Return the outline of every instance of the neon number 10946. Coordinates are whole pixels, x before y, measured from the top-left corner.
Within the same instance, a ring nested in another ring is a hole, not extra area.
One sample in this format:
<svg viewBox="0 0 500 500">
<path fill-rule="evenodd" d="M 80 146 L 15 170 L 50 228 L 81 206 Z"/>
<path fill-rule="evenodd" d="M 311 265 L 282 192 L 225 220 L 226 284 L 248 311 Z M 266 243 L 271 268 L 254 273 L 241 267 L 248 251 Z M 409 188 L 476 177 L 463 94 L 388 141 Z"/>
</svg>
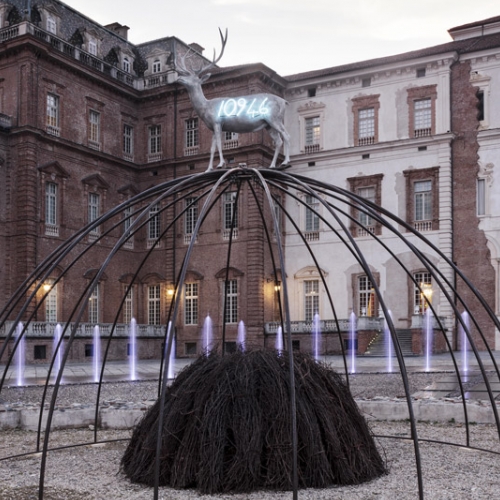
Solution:
<svg viewBox="0 0 500 500">
<path fill-rule="evenodd" d="M 254 118 L 268 113 L 268 109 L 266 105 L 268 98 L 266 97 L 259 103 L 257 98 L 250 100 L 243 98 L 236 99 L 232 98 L 222 100 L 218 112 L 218 117 L 239 117 L 243 114 Z"/>
</svg>

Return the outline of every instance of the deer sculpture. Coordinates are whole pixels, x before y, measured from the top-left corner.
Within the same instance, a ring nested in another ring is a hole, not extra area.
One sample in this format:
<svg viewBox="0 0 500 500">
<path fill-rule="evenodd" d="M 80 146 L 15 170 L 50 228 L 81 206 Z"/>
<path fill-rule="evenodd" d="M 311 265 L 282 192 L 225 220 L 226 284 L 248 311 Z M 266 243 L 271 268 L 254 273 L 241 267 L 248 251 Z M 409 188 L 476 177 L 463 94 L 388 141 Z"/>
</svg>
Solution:
<svg viewBox="0 0 500 500">
<path fill-rule="evenodd" d="M 215 66 L 222 57 L 227 41 L 227 28 L 224 36 L 219 28 L 222 45 L 221 53 L 216 57 L 215 48 L 212 62 L 201 66 L 197 69 L 188 66 L 187 61 L 190 55 L 190 51 L 180 58 L 179 64 L 176 64 L 176 70 L 179 75 L 177 81 L 186 88 L 195 111 L 208 128 L 213 132 L 209 165 L 207 171 L 212 171 L 216 147 L 220 158 L 217 168 L 222 168 L 225 164 L 222 149 L 222 132 L 245 133 L 266 129 L 274 141 L 276 147 L 270 168 L 276 168 L 276 164 L 279 153 L 283 144 L 285 158 L 281 168 L 288 166 L 290 161 L 289 154 L 289 147 L 290 137 L 284 126 L 284 118 L 287 101 L 273 94 L 261 93 L 238 97 L 227 97 L 208 99 L 203 95 L 202 84 L 208 80 L 210 76 L 209 70 Z"/>
</svg>

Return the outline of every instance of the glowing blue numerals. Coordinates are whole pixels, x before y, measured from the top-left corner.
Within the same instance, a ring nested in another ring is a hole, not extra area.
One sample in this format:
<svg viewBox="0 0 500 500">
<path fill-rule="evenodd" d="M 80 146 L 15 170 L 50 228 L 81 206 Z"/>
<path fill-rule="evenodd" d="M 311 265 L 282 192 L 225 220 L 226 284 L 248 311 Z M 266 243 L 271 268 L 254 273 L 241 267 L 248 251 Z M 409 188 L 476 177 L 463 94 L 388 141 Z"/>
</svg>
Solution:
<svg viewBox="0 0 500 500">
<path fill-rule="evenodd" d="M 268 99 L 266 96 L 259 104 L 257 97 L 250 101 L 245 98 L 234 99 L 232 98 L 222 100 L 218 112 L 218 117 L 239 117 L 244 113 L 250 117 L 255 118 L 268 113 L 269 109 L 265 106 Z"/>
</svg>

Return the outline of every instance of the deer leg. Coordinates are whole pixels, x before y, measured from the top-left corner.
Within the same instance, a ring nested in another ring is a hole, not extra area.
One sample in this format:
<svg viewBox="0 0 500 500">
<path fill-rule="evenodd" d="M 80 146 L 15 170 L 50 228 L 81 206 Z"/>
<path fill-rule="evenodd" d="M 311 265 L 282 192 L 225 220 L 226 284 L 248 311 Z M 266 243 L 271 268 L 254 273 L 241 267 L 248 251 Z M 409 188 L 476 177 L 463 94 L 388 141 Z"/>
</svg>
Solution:
<svg viewBox="0 0 500 500">
<path fill-rule="evenodd" d="M 210 157 L 209 166 L 208 165 L 207 171 L 209 171 L 213 169 L 213 163 L 216 145 L 215 136 L 215 132 L 212 136 L 212 140 L 210 153 Z"/>
<path fill-rule="evenodd" d="M 225 165 L 225 161 L 223 157 L 222 148 L 222 142 L 221 138 L 222 134 L 222 128 L 220 124 L 216 124 L 218 125 L 215 125 L 214 130 L 213 141 L 215 141 L 215 144 L 213 143 L 213 147 L 215 150 L 215 146 L 216 144 L 216 146 L 218 150 L 220 160 L 218 166 L 217 164 L 217 168 L 221 168 Z"/>
<path fill-rule="evenodd" d="M 277 130 L 273 128 L 269 128 L 268 131 L 275 144 L 275 150 L 272 162 L 270 166 L 270 168 L 276 168 L 276 164 L 277 158 L 280 152 L 283 142 L 281 135 Z"/>
</svg>

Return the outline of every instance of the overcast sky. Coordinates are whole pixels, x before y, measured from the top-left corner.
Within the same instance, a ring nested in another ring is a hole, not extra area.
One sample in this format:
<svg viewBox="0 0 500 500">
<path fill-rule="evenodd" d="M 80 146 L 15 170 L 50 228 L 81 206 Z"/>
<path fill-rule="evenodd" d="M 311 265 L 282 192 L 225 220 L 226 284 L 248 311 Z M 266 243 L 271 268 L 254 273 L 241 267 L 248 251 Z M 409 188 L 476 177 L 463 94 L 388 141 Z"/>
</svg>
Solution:
<svg viewBox="0 0 500 500">
<path fill-rule="evenodd" d="M 447 30 L 453 27 L 500 15 L 500 4 L 498 0 L 241 0 L 118 0 L 62 0 L 69 5 L 102 25 L 117 22 L 129 26 L 129 40 L 136 44 L 168 36 L 175 36 L 187 43 L 196 42 L 206 48 L 205 55 L 211 58 L 214 48 L 220 49 L 218 27 L 229 29 L 229 37 L 224 56 L 219 65 L 224 66 L 257 62 L 264 63 L 282 76 L 395 54 L 451 41 Z"/>
</svg>

